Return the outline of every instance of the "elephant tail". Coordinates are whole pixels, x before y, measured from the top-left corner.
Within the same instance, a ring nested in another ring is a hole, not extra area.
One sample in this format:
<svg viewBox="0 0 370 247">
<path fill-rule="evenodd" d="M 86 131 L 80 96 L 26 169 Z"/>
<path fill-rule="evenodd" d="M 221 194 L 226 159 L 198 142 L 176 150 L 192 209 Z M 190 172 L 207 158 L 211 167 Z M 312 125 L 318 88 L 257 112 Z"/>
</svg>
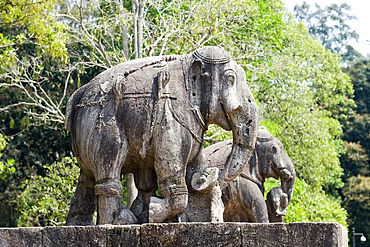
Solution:
<svg viewBox="0 0 370 247">
<path fill-rule="evenodd" d="M 76 108 L 77 103 L 79 103 L 86 90 L 89 86 L 90 83 L 88 83 L 81 87 L 76 90 L 71 96 L 68 101 L 66 109 L 65 122 L 65 129 L 71 131 L 72 131 L 74 115 L 75 111 L 75 106 Z"/>
</svg>

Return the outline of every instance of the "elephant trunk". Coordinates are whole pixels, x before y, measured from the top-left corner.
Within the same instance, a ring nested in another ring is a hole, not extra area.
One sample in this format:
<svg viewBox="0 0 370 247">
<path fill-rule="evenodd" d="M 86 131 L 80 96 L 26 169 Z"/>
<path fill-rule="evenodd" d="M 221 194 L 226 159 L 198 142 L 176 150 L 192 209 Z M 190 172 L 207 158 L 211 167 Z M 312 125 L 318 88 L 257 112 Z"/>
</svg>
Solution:
<svg viewBox="0 0 370 247">
<path fill-rule="evenodd" d="M 292 198 L 293 192 L 296 176 L 294 167 L 292 163 L 288 157 L 288 164 L 287 168 L 284 168 L 278 171 L 279 175 L 281 179 L 281 187 L 283 190 L 288 196 L 288 204 L 290 203 Z"/>
<path fill-rule="evenodd" d="M 258 126 L 258 112 L 257 107 L 254 101 L 247 101 L 246 107 L 240 106 L 230 111 L 227 111 L 227 106 L 225 110 L 227 113 L 228 118 L 233 134 L 233 143 L 232 150 L 226 162 L 225 167 L 221 173 L 219 177 L 219 181 L 221 189 L 224 189 L 227 185 L 229 183 L 238 177 L 241 173 L 244 167 L 247 165 L 255 147 L 256 140 L 257 136 Z"/>
</svg>

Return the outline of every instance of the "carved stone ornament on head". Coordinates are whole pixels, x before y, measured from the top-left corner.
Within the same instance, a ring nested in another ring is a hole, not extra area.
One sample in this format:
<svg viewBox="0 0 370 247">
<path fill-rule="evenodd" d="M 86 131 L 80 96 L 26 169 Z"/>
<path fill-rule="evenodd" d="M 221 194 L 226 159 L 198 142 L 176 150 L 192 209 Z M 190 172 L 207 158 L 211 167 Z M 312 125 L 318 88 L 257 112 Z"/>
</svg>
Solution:
<svg viewBox="0 0 370 247">
<path fill-rule="evenodd" d="M 231 61 L 231 57 L 229 53 L 224 50 L 223 48 L 219 47 L 219 49 L 214 49 L 214 47 L 204 47 L 204 48 L 196 50 L 193 54 L 194 57 L 201 60 L 202 62 L 210 64 L 223 64 L 227 63 Z"/>
<path fill-rule="evenodd" d="M 219 47 L 204 47 L 196 50 L 193 54 L 152 57 L 135 60 L 119 64 L 105 71 L 77 90 L 68 100 L 65 127 L 72 132 L 72 147 L 81 169 L 76 192 L 72 199 L 66 225 L 86 225 L 93 224 L 92 219 L 96 208 L 98 212 L 97 224 L 123 224 L 153 222 L 162 222 L 180 215 L 187 208 L 188 194 L 194 191 L 190 184 L 192 175 L 203 172 L 202 149 L 204 132 L 211 123 L 218 125 L 227 130 L 232 130 L 234 138 L 232 151 L 223 171 L 216 178 L 216 184 L 223 188 L 240 174 L 243 168 L 251 156 L 256 140 L 258 125 L 258 115 L 257 106 L 246 83 L 244 71 L 225 50 Z M 133 173 L 138 194 L 130 209 L 126 209 L 122 201 L 121 174 Z M 155 195 L 159 185 L 162 198 Z"/>
<path fill-rule="evenodd" d="M 248 163 L 244 168 L 240 176 L 229 184 L 227 188 L 223 190 L 223 194 L 222 199 L 225 206 L 224 217 L 225 221 L 262 223 L 273 222 L 282 222 L 287 212 L 287 208 L 292 198 L 296 175 L 293 164 L 287 155 L 281 142 L 266 130 L 260 129 L 257 136 L 257 140 L 253 154 Z M 217 167 L 222 170 L 224 169 L 223 165 L 228 158 L 228 154 L 232 151 L 232 140 L 225 140 L 225 141 L 212 145 L 203 150 L 205 167 Z M 281 187 L 277 187 L 270 190 L 267 197 L 267 201 L 264 200 L 264 182 L 267 177 L 272 177 L 276 179 L 281 179 Z"/>
</svg>

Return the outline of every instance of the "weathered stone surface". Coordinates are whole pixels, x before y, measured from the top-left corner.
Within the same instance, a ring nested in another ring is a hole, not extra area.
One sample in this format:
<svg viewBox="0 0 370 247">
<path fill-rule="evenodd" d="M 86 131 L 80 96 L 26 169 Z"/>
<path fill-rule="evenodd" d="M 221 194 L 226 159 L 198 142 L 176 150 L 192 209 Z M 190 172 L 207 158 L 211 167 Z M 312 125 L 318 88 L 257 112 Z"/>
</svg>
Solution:
<svg viewBox="0 0 370 247">
<path fill-rule="evenodd" d="M 293 223 L 289 224 L 281 223 L 273 223 L 269 224 L 263 223 L 158 223 L 152 224 L 117 226 L 112 225 L 77 227 L 57 227 L 35 228 L 0 228 L 0 247 L 16 247 L 21 246 L 42 247 L 51 246 L 56 247 L 63 246 L 97 246 L 102 247 L 125 246 L 135 246 L 139 247 L 156 246 L 228 246 L 237 247 L 241 246 L 256 247 L 268 247 L 272 246 L 295 247 L 297 246 L 302 247 L 308 246 L 321 247 L 348 247 L 348 237 L 346 229 L 338 223 Z"/>
<path fill-rule="evenodd" d="M 233 150 L 222 172 L 215 177 L 222 190 L 240 174 L 250 158 L 256 142 L 258 126 L 258 107 L 246 82 L 246 76 L 242 67 L 232 60 L 231 55 L 219 46 L 199 48 L 192 54 L 152 57 L 129 61 L 117 65 L 96 76 L 93 80 L 78 89 L 70 98 L 67 105 L 65 126 L 72 134 L 72 148 L 81 165 L 81 173 L 74 198 L 67 219 L 67 225 L 91 225 L 93 212 L 91 208 L 97 207 L 98 216 L 96 224 L 133 224 L 131 215 L 119 213 L 125 209 L 122 203 L 122 188 L 119 180 L 122 173 L 133 173 L 138 191 L 139 200 L 131 210 L 136 213 L 137 222 L 162 223 L 184 212 L 187 206 L 189 189 L 187 176 L 203 172 L 201 152 L 203 145 L 203 136 L 209 124 L 215 124 L 227 130 L 233 130 Z M 156 197 L 154 193 L 157 189 L 157 180 L 163 198 Z M 83 202 L 91 200 L 95 195 L 98 199 L 88 204 Z M 92 181 L 95 185 L 93 192 L 91 185 Z M 206 221 L 211 221 L 213 214 Z"/>
<path fill-rule="evenodd" d="M 180 244 L 180 224 L 174 223 L 169 223 L 167 224 L 145 224 L 141 226 L 141 245 L 144 246 L 179 246 Z"/>
<path fill-rule="evenodd" d="M 42 233 L 42 246 L 49 247 L 61 247 L 70 246 L 91 247 L 95 246 L 100 247 L 106 247 L 106 228 L 97 226 L 90 226 L 78 227 L 65 226 L 63 227 L 47 227 L 43 228 Z"/>
<path fill-rule="evenodd" d="M 241 229 L 242 241 L 242 246 L 255 247 L 267 247 L 284 246 L 288 246 L 289 238 L 287 227 L 289 225 L 282 223 L 266 224 L 257 224 L 253 223 L 251 224 L 240 224 Z"/>
<path fill-rule="evenodd" d="M 223 191 L 222 199 L 225 207 L 224 214 L 224 222 L 251 222 L 255 223 L 282 222 L 287 211 L 287 208 L 292 198 L 296 175 L 293 163 L 287 155 L 281 142 L 266 130 L 259 129 L 257 135 L 257 139 L 253 154 L 248 162 L 244 167 L 240 176 L 229 184 Z M 229 155 L 232 150 L 233 140 L 225 140 L 225 141 L 217 143 L 208 147 L 203 150 L 204 160 L 204 166 L 208 168 L 211 167 L 216 167 L 223 170 Z M 265 178 L 270 177 L 281 178 L 281 188 L 275 188 L 271 190 L 270 197 L 267 198 L 267 206 L 263 195 Z"/>
<path fill-rule="evenodd" d="M 41 232 L 43 228 L 39 227 L 31 227 L 27 228 L 21 227 L 23 228 L 0 228 L 0 247 L 41 247 L 42 245 L 42 232 Z"/>
<path fill-rule="evenodd" d="M 348 235 L 346 229 L 341 225 L 337 223 L 290 223 L 288 226 L 289 242 L 289 246 L 300 246 L 304 247 L 315 246 L 319 247 L 320 246 L 324 247 L 329 246 L 348 246 Z"/>
<path fill-rule="evenodd" d="M 211 199 L 209 193 L 204 194 L 196 192 L 191 192 L 190 194 L 189 192 L 188 204 L 187 208 L 185 210 L 181 215 L 181 221 L 184 222 L 206 222 L 207 220 L 211 218 Z"/>
<path fill-rule="evenodd" d="M 109 247 L 131 246 L 135 246 L 139 247 L 140 245 L 140 225 L 129 225 L 125 226 L 107 226 L 106 231 L 106 246 Z"/>
<path fill-rule="evenodd" d="M 241 246 L 241 239 L 240 228 L 239 224 L 235 223 L 184 223 L 180 225 L 180 242 L 181 246 L 200 246 L 204 247 L 209 246 Z"/>
<path fill-rule="evenodd" d="M 229 223 L 225 224 L 221 223 L 170 223 L 168 224 L 146 224 L 142 226 L 141 233 L 141 240 L 142 246 L 214 246 L 241 246 L 240 226 L 236 223 Z"/>
</svg>

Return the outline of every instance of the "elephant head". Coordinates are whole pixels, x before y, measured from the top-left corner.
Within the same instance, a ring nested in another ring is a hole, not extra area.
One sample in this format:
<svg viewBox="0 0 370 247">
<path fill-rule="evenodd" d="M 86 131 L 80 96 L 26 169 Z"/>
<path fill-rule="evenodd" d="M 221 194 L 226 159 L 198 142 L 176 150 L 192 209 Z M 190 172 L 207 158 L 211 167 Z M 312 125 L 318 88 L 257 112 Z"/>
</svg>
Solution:
<svg viewBox="0 0 370 247">
<path fill-rule="evenodd" d="M 190 101 L 194 108 L 198 110 L 203 119 L 205 125 L 215 124 L 227 130 L 232 130 L 233 134 L 233 144 L 230 158 L 227 160 L 223 170 L 219 176 L 219 182 L 221 189 L 225 188 L 227 184 L 239 176 L 243 168 L 247 163 L 251 156 L 255 145 L 258 127 L 258 115 L 257 106 L 251 92 L 246 83 L 246 76 L 243 69 L 237 64 L 225 50 L 219 47 L 205 47 L 195 51 L 193 54 L 189 72 L 189 95 Z"/>
<path fill-rule="evenodd" d="M 281 179 L 281 187 L 283 191 L 288 197 L 288 201 L 287 205 L 291 202 L 295 181 L 296 176 L 294 167 L 292 162 L 286 153 L 282 144 L 279 140 L 272 135 L 266 130 L 260 129 L 258 133 L 256 148 L 255 153 L 256 158 L 251 159 L 251 162 L 257 162 L 258 166 L 259 172 L 262 178 L 273 177 L 277 179 L 280 177 Z"/>
<path fill-rule="evenodd" d="M 269 222 L 271 223 L 278 222 L 283 222 L 285 216 L 286 216 L 287 212 L 287 208 L 289 204 L 288 201 L 288 197 L 286 193 L 285 194 L 281 188 L 282 187 L 273 187 L 268 193 L 266 202 L 268 213 Z"/>
</svg>

